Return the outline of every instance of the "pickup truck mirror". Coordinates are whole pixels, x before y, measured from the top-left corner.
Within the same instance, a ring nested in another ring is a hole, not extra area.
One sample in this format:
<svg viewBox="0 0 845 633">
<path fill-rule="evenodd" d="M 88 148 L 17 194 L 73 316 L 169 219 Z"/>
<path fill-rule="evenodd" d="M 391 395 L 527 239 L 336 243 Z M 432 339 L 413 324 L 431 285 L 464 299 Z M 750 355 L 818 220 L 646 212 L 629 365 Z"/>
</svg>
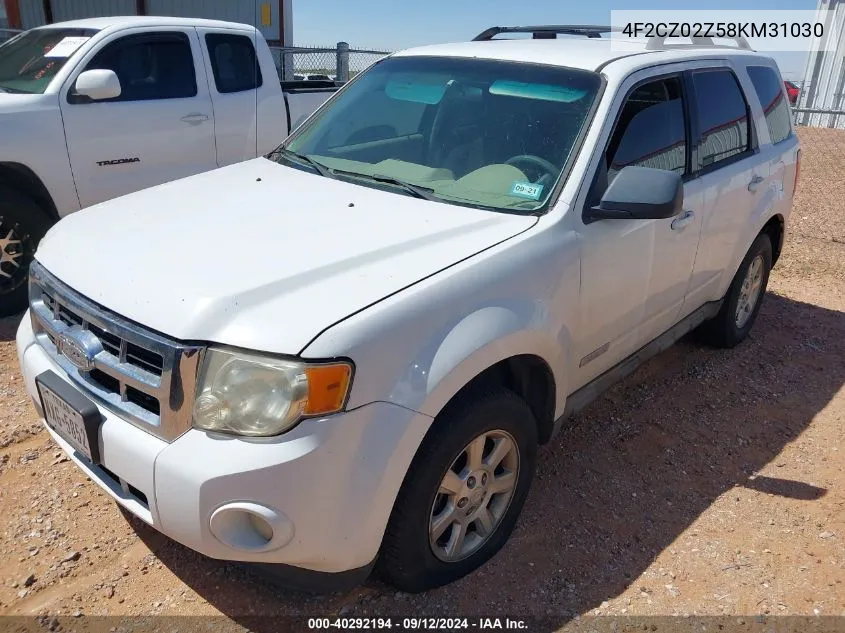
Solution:
<svg viewBox="0 0 845 633">
<path fill-rule="evenodd" d="M 672 217 L 681 212 L 683 205 L 683 183 L 681 177 L 673 171 L 636 166 L 626 166 L 618 173 L 609 186 L 597 206 L 592 207 L 585 215 L 585 220 L 590 221 L 606 219 L 659 219 Z"/>
<path fill-rule="evenodd" d="M 97 69 L 82 72 L 77 78 L 75 86 L 75 90 L 78 95 L 85 96 L 93 100 L 102 100 L 114 98 L 120 96 L 122 91 L 121 85 L 118 77 L 114 71 L 106 69 Z"/>
</svg>

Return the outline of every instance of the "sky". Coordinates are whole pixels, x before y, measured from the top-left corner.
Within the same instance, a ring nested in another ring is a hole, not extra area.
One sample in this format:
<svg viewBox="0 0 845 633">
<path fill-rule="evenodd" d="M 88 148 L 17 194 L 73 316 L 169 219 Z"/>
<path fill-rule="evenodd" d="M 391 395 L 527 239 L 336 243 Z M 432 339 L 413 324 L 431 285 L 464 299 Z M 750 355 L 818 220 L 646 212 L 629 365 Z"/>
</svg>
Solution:
<svg viewBox="0 0 845 633">
<path fill-rule="evenodd" d="M 331 45 L 338 41 L 347 41 L 354 47 L 394 50 L 427 44 L 469 40 L 489 26 L 551 24 L 610 24 L 610 10 L 617 9 L 675 10 L 679 9 L 754 10 L 764 16 L 767 10 L 815 10 L 817 0 L 699 0 L 682 4 L 675 0 L 643 0 L 639 2 L 624 2 L 620 0 L 293 0 L 293 28 L 295 45 Z M 806 56 L 803 52 L 773 53 L 785 78 L 796 80 L 802 78 Z"/>
</svg>

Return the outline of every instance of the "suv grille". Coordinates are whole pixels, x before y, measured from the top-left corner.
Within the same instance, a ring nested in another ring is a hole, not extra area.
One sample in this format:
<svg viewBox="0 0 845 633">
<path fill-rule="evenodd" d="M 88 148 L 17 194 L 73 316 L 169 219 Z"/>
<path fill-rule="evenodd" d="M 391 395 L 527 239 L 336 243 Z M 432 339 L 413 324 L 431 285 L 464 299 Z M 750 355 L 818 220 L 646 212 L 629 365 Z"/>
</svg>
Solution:
<svg viewBox="0 0 845 633">
<path fill-rule="evenodd" d="M 30 304 L 32 321 L 37 340 L 77 385 L 99 402 L 133 424 L 162 439 L 171 441 L 190 428 L 197 370 L 202 347 L 182 344 L 139 326 L 112 313 L 83 297 L 52 276 L 36 261 L 30 267 Z M 62 334 L 86 331 L 94 335 L 99 344 L 90 367 L 82 370 L 63 354 L 56 343 Z"/>
</svg>

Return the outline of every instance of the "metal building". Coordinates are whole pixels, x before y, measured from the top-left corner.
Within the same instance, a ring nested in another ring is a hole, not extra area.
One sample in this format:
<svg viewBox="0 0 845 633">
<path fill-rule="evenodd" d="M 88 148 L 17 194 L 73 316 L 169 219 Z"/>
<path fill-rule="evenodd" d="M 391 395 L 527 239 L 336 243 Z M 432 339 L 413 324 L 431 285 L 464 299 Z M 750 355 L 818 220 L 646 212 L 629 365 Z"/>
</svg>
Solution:
<svg viewBox="0 0 845 633">
<path fill-rule="evenodd" d="M 271 45 L 292 46 L 292 0 L 0 0 L 6 14 L 5 19 L 10 28 L 26 29 L 54 22 L 90 17 L 125 15 L 155 15 L 217 19 L 252 24 L 258 28 Z"/>
<path fill-rule="evenodd" d="M 845 0 L 819 0 L 817 10 L 828 11 L 824 21 L 825 28 L 823 38 L 814 38 L 807 59 L 801 92 L 798 103 L 797 122 L 804 125 L 845 129 Z M 826 42 L 836 42 L 834 50 L 826 50 Z"/>
</svg>

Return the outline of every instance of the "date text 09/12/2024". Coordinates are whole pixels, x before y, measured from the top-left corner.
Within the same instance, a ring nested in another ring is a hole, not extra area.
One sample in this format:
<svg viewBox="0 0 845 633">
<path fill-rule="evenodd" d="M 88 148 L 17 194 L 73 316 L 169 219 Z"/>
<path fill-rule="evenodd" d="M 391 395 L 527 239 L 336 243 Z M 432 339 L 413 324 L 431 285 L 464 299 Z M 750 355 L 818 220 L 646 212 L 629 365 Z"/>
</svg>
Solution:
<svg viewBox="0 0 845 633">
<path fill-rule="evenodd" d="M 406 617 L 401 619 L 374 617 L 372 618 L 309 618 L 307 625 L 309 630 L 349 629 L 354 630 L 391 630 L 404 631 L 427 630 L 443 630 L 447 631 L 462 630 L 506 630 L 526 630 L 528 626 L 525 620 L 493 617 L 489 618 L 446 618 Z"/>
</svg>

